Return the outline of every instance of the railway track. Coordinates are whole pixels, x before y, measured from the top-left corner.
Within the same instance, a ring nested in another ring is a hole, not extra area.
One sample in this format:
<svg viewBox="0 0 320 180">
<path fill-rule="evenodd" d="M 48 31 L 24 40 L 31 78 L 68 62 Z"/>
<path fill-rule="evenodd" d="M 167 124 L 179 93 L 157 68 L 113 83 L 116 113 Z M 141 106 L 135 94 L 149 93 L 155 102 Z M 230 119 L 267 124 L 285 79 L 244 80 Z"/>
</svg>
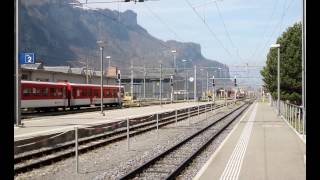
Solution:
<svg viewBox="0 0 320 180">
<path fill-rule="evenodd" d="M 14 170 L 15 174 L 29 171 L 33 169 L 48 165 L 61 160 L 75 155 L 74 147 L 75 141 L 70 141 L 55 146 L 55 147 L 46 148 L 40 151 L 31 151 L 30 153 L 26 152 L 21 155 L 15 155 L 14 162 Z M 106 133 L 92 136 L 88 137 L 80 138 L 78 143 L 79 145 L 79 153 L 84 153 L 93 149 L 121 140 L 126 139 L 126 127 L 122 127 L 115 130 L 111 132 Z M 175 112 L 162 114 L 159 120 L 159 127 L 165 126 L 169 124 L 175 123 L 177 121 L 181 121 L 190 117 L 196 116 L 199 114 L 207 112 L 211 110 L 211 107 L 206 105 L 206 109 L 203 104 L 198 111 L 197 107 L 190 109 L 190 115 L 186 109 L 178 111 L 177 118 L 174 113 Z M 152 130 L 157 128 L 155 123 L 155 119 L 151 119 L 151 120 L 130 126 L 130 137 Z M 213 110 L 218 109 L 225 105 L 214 105 L 212 108 Z"/>
<path fill-rule="evenodd" d="M 248 108 L 251 103 L 246 103 L 233 111 L 227 114 L 198 131 L 165 151 L 146 162 L 120 178 L 121 180 L 128 179 L 174 179 L 191 163 L 194 158 L 198 155 L 221 133 L 238 117 Z M 216 128 L 219 123 L 221 127 Z"/>
</svg>

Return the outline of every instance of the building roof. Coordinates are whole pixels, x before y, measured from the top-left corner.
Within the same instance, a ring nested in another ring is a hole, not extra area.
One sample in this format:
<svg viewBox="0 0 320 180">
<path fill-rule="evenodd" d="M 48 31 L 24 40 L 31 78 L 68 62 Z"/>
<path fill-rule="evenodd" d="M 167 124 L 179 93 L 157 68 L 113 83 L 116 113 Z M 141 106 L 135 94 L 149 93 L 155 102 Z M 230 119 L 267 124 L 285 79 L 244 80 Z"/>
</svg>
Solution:
<svg viewBox="0 0 320 180">
<path fill-rule="evenodd" d="M 72 73 L 70 66 L 43 66 L 43 69 L 47 71 L 61 72 L 66 73 Z"/>
<path fill-rule="evenodd" d="M 21 68 L 26 69 L 30 69 L 34 70 L 39 69 L 43 69 L 43 64 L 41 63 L 37 63 L 33 64 L 21 64 Z"/>
<path fill-rule="evenodd" d="M 71 68 L 71 73 L 78 74 L 85 74 L 84 68 Z"/>
</svg>

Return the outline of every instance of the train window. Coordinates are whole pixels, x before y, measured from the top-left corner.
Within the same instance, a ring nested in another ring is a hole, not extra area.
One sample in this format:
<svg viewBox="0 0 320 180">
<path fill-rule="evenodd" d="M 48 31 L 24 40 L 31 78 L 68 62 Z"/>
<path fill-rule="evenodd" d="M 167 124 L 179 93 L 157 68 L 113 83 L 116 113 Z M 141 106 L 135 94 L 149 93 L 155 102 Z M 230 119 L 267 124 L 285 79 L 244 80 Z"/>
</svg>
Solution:
<svg viewBox="0 0 320 180">
<path fill-rule="evenodd" d="M 62 88 L 57 88 L 57 96 L 62 96 Z"/>
<path fill-rule="evenodd" d="M 77 89 L 77 97 L 79 97 L 81 93 L 81 89 Z"/>
<path fill-rule="evenodd" d="M 73 97 L 76 97 L 76 93 L 77 89 L 75 88 L 73 88 L 73 92 L 71 93 L 73 93 Z"/>
<path fill-rule="evenodd" d="M 32 88 L 32 94 L 35 95 L 36 95 L 36 88 Z"/>
<path fill-rule="evenodd" d="M 107 96 L 110 96 L 110 92 L 111 91 L 107 90 Z"/>
<path fill-rule="evenodd" d="M 30 96 L 31 92 L 31 88 L 25 88 L 23 91 L 23 96 Z"/>
<path fill-rule="evenodd" d="M 94 92 L 94 96 L 98 96 L 98 94 L 99 94 L 97 89 L 95 89 Z"/>
<path fill-rule="evenodd" d="M 43 96 L 48 96 L 49 92 L 49 89 L 48 88 L 44 88 L 43 91 Z"/>
<path fill-rule="evenodd" d="M 81 96 L 87 96 L 87 91 L 88 90 L 84 89 L 83 88 Z"/>
<path fill-rule="evenodd" d="M 91 96 L 91 89 L 89 87 L 88 92 L 88 96 Z"/>
<path fill-rule="evenodd" d="M 55 89 L 54 88 L 50 88 L 50 96 L 55 96 Z"/>
</svg>

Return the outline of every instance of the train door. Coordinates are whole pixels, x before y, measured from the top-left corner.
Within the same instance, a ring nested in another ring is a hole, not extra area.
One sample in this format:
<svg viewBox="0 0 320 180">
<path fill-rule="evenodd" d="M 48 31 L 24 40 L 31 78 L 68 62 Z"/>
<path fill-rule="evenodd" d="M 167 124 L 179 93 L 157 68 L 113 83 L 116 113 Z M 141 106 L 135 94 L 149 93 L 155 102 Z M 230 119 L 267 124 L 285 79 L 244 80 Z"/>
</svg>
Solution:
<svg viewBox="0 0 320 180">
<path fill-rule="evenodd" d="M 70 84 L 68 82 L 67 87 L 67 91 L 66 95 L 67 99 L 67 107 L 70 107 L 71 105 L 71 99 L 73 99 L 72 94 L 72 88 Z"/>
</svg>

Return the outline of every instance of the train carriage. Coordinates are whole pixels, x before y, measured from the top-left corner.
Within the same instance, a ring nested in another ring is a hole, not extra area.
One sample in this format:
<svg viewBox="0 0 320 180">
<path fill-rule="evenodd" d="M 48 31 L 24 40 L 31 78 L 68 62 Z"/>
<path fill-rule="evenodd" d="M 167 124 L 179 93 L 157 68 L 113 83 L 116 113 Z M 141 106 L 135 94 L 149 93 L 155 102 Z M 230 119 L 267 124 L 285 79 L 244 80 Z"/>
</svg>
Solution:
<svg viewBox="0 0 320 180">
<path fill-rule="evenodd" d="M 65 83 L 44 82 L 30 81 L 21 81 L 21 108 L 24 108 L 40 110 L 46 110 L 52 108 L 56 109 L 60 107 L 64 109 L 68 107 L 71 109 L 75 108 L 79 108 L 85 106 L 89 106 L 96 105 L 100 106 L 101 102 L 101 89 L 100 85 L 87 84 Z M 122 101 L 124 94 L 124 90 L 122 85 L 121 87 L 121 93 L 119 98 L 119 86 L 111 85 L 104 85 L 103 90 L 103 103 L 106 105 L 122 105 Z"/>
<path fill-rule="evenodd" d="M 66 87 L 65 83 L 54 83 L 46 82 L 26 81 L 21 81 L 21 108 L 45 109 L 46 109 L 50 107 L 53 108 L 65 107 L 67 105 L 66 96 Z"/>
</svg>

